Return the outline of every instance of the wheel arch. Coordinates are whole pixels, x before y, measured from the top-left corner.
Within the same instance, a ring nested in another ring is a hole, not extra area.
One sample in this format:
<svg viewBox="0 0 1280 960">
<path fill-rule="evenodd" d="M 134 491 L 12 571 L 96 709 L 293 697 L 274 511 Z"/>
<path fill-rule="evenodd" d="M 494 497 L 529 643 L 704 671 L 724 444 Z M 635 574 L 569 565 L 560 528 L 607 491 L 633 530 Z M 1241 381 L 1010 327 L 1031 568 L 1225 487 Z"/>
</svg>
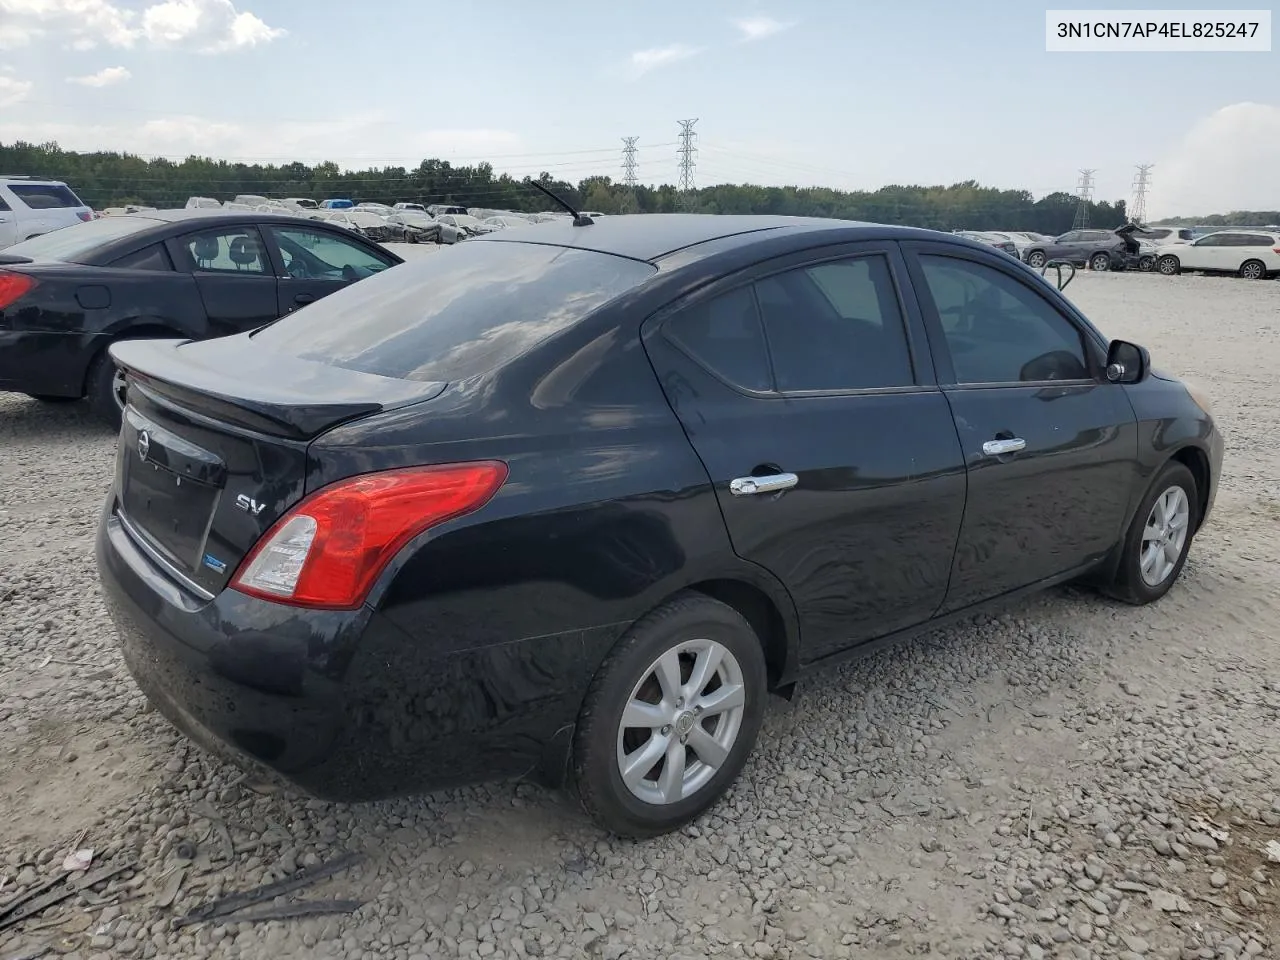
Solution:
<svg viewBox="0 0 1280 960">
<path fill-rule="evenodd" d="M 1204 520 L 1208 505 L 1208 501 L 1212 478 L 1209 458 L 1205 451 L 1191 443 L 1172 451 L 1166 462 L 1177 462 L 1186 466 L 1191 473 L 1196 485 L 1197 506 L 1196 527 L 1197 532 Z"/>
<path fill-rule="evenodd" d="M 162 319 L 148 318 L 136 320 L 126 320 L 107 330 L 101 339 L 100 343 L 89 357 L 81 376 L 81 396 L 86 395 L 88 388 L 88 379 L 94 366 L 113 344 L 122 340 L 140 338 L 179 338 L 186 339 L 187 335 Z"/>
<path fill-rule="evenodd" d="M 795 652 L 798 647 L 798 629 L 788 621 L 778 603 L 761 587 L 741 579 L 715 577 L 686 586 L 685 591 L 699 593 L 725 604 L 741 615 L 753 629 L 763 648 L 770 690 L 789 695 L 795 666 Z"/>
</svg>

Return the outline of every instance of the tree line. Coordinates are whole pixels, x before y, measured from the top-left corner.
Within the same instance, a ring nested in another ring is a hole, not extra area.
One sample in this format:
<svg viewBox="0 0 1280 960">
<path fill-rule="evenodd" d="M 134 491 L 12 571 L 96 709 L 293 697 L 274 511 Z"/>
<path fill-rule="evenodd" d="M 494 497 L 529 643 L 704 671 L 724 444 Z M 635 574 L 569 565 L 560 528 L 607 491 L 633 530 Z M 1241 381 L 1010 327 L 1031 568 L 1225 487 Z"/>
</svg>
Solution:
<svg viewBox="0 0 1280 960">
<path fill-rule="evenodd" d="M 272 197 L 347 198 L 355 201 L 440 203 L 451 202 L 467 206 L 530 212 L 554 209 L 549 199 L 521 180 L 495 171 L 490 163 L 456 166 L 439 159 L 425 159 L 415 168 L 390 166 L 343 172 L 336 163 L 246 164 L 193 156 L 179 162 L 115 152 L 82 153 L 63 150 L 55 143 L 0 143 L 0 171 L 64 180 L 95 210 L 132 204 L 160 207 L 182 206 L 191 195 L 226 201 L 241 193 Z M 536 180 L 577 208 L 609 214 L 687 212 L 827 217 L 951 230 L 1024 230 L 1056 235 L 1072 228 L 1079 200 L 1066 191 L 1035 199 L 1028 190 L 991 188 L 971 180 L 946 186 L 891 185 L 872 191 L 847 191 L 817 187 L 716 184 L 683 194 L 672 184 L 630 187 L 609 177 L 592 176 L 573 184 L 544 171 Z M 1117 227 L 1126 221 L 1125 201 L 1090 203 L 1089 225 L 1101 228 Z"/>
</svg>

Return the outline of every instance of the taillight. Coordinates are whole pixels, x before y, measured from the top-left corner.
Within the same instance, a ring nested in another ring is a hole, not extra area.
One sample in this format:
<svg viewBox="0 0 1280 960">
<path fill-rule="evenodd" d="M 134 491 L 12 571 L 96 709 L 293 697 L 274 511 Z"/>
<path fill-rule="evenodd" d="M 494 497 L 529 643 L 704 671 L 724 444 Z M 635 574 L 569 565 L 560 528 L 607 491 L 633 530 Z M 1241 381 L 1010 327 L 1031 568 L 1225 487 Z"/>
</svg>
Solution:
<svg viewBox="0 0 1280 960">
<path fill-rule="evenodd" d="M 37 286 L 37 281 L 28 275 L 0 270 L 0 309 L 6 308 L 24 296 Z"/>
<path fill-rule="evenodd" d="M 230 586 L 255 597 L 298 606 L 326 609 L 354 609 L 362 605 L 380 572 L 406 543 L 429 528 L 482 508 L 505 482 L 508 470 L 503 462 L 487 461 L 408 468 L 362 475 L 334 483 L 305 498 L 271 527 L 242 563 Z"/>
<path fill-rule="evenodd" d="M 93 219 L 94 215 L 88 211 L 78 211 L 78 218 L 83 222 L 87 222 Z"/>
<path fill-rule="evenodd" d="M 1280 247 L 1275 247 L 1274 249 L 1273 247 L 1273 252 L 1277 254 L 1280 254 Z"/>
</svg>

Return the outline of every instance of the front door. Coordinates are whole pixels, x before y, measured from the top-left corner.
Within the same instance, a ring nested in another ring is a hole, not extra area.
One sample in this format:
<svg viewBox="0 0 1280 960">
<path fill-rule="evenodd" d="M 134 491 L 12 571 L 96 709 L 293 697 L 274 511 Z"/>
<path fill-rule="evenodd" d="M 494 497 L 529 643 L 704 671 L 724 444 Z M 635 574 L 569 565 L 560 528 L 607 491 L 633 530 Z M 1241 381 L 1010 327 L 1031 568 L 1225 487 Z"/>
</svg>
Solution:
<svg viewBox="0 0 1280 960">
<path fill-rule="evenodd" d="M 1121 539 L 1129 497 L 1138 477 L 1136 417 L 1122 388 L 1104 380 L 1099 344 L 1049 297 L 1048 286 L 988 258 L 926 244 L 911 244 L 908 252 L 941 381 L 953 412 L 969 476 L 966 510 L 943 613 L 1068 572 L 1105 556 Z"/>
<path fill-rule="evenodd" d="M 324 297 L 356 281 L 378 273 L 393 265 L 395 261 L 373 250 L 370 245 L 353 238 L 339 236 L 329 231 L 304 227 L 266 225 L 265 230 L 279 260 L 278 312 L 283 315 Z"/>
<path fill-rule="evenodd" d="M 252 226 L 222 226 L 191 232 L 170 242 L 170 251 L 177 263 L 194 275 L 208 318 L 210 336 L 223 336 L 254 329 L 277 318 L 277 285 L 275 273 L 258 230 Z"/>
<path fill-rule="evenodd" d="M 946 400 L 935 384 L 919 317 L 901 298 L 902 262 L 894 244 L 857 245 L 787 258 L 721 281 L 646 325 L 645 344 L 670 401 L 712 481 L 736 553 L 770 570 L 789 589 L 801 619 L 801 660 L 807 662 L 929 619 L 942 603 L 964 508 L 964 462 Z"/>
</svg>

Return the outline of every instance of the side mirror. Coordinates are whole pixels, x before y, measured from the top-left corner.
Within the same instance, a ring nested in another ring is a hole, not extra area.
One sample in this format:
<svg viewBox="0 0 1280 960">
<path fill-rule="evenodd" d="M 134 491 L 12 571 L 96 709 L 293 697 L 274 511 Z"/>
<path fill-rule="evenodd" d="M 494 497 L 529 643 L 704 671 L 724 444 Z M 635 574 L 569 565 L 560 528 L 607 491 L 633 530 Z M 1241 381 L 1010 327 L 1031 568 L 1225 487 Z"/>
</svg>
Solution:
<svg viewBox="0 0 1280 960">
<path fill-rule="evenodd" d="M 1150 369 L 1150 354 L 1146 348 L 1123 340 L 1114 340 L 1109 345 L 1106 370 L 1106 377 L 1111 383 L 1136 384 L 1145 379 Z"/>
</svg>

